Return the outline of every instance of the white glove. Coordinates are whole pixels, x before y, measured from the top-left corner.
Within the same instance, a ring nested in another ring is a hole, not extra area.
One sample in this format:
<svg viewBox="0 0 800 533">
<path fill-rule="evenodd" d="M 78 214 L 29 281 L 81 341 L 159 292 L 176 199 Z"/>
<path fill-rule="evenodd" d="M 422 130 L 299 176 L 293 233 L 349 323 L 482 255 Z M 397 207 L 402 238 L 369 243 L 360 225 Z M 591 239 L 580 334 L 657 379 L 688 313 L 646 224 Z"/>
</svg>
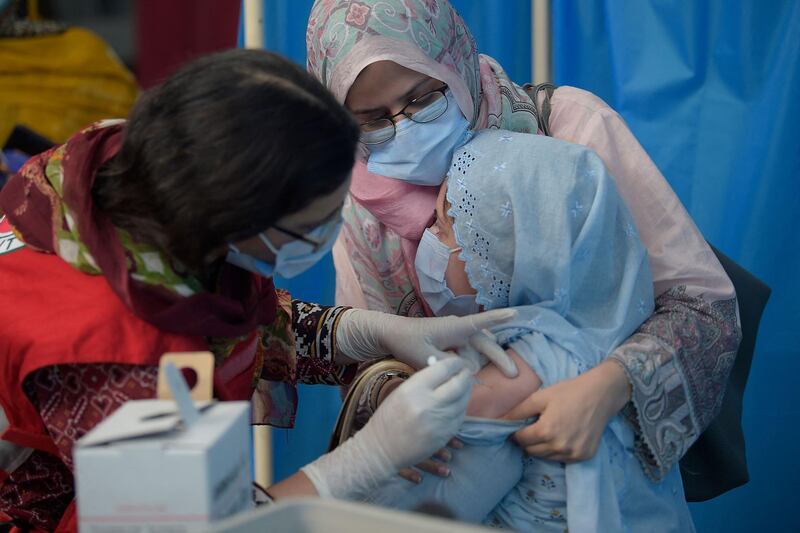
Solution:
<svg viewBox="0 0 800 533">
<path fill-rule="evenodd" d="M 492 362 L 509 378 L 516 377 L 518 372 L 515 364 L 505 351 L 498 345 L 493 335 L 485 330 L 516 318 L 516 311 L 512 309 L 495 310 L 463 317 L 448 316 L 444 317 L 412 318 L 359 309 L 352 309 L 343 313 L 336 331 L 339 352 L 358 362 L 391 355 L 417 369 L 424 367 L 431 356 L 441 359 L 455 356 L 444 350 L 456 350 L 459 356 L 468 360 L 476 372 L 482 365 L 478 360 L 482 354 Z"/>
<path fill-rule="evenodd" d="M 334 450 L 301 469 L 314 485 L 320 496 L 347 499 L 363 497 L 396 474 L 399 470 L 428 458 L 447 443 L 457 432 L 464 418 L 472 383 L 471 373 L 460 359 L 450 357 L 414 374 L 389 395 L 362 429 Z"/>
</svg>

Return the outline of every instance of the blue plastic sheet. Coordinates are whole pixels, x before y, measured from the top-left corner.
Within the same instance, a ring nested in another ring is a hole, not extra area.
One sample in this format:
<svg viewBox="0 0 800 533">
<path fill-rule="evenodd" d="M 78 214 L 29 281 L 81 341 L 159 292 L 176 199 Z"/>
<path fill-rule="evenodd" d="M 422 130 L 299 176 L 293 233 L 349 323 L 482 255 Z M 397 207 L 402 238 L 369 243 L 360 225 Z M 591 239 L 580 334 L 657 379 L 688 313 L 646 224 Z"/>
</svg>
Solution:
<svg viewBox="0 0 800 533">
<path fill-rule="evenodd" d="M 774 289 L 761 324 L 745 401 L 744 422 L 751 482 L 712 501 L 691 506 L 699 531 L 800 530 L 800 517 L 795 508 L 800 487 L 800 461 L 796 453 L 800 430 L 800 404 L 795 395 L 795 383 L 800 370 L 800 304 L 799 211 L 800 207 L 800 1 L 731 0 L 634 2 L 622 0 L 553 1 L 553 46 L 556 83 L 581 87 L 596 93 L 618 110 L 681 198 L 707 239 Z"/>
</svg>

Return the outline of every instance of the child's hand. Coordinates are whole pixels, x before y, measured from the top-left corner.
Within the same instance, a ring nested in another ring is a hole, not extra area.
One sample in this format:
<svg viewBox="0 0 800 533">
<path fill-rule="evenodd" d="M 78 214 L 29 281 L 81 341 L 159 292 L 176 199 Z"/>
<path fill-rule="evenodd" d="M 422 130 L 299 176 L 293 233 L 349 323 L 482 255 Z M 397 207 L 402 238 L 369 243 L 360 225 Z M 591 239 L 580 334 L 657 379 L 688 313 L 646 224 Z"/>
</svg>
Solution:
<svg viewBox="0 0 800 533">
<path fill-rule="evenodd" d="M 404 468 L 399 471 L 399 475 L 407 480 L 417 484 L 422 481 L 422 475 L 421 471 L 442 477 L 446 477 L 451 473 L 447 464 L 451 461 L 453 454 L 451 450 L 457 450 L 463 448 L 464 444 L 455 437 L 448 442 L 447 447 L 443 448 L 438 451 L 430 458 L 412 467 Z M 383 385 L 379 393 L 377 405 L 380 405 L 392 391 L 396 389 L 403 381 L 402 379 L 392 379 Z"/>
<path fill-rule="evenodd" d="M 464 444 L 456 438 L 452 438 L 446 447 L 441 449 L 435 453 L 433 457 L 416 465 L 415 468 L 405 468 L 399 471 L 399 475 L 405 479 L 413 483 L 418 484 L 422 481 L 422 474 L 417 470 L 421 470 L 440 477 L 448 477 L 451 471 L 447 465 L 452 459 L 454 452 L 450 449 L 457 450 L 464 448 Z"/>
</svg>

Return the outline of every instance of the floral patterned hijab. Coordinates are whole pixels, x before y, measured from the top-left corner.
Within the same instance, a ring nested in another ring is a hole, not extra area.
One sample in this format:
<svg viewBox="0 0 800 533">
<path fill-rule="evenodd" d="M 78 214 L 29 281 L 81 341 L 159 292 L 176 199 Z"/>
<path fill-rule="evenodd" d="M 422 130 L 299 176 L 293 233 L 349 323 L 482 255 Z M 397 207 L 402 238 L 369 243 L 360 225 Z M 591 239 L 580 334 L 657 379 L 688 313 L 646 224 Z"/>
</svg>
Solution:
<svg viewBox="0 0 800 533">
<path fill-rule="evenodd" d="M 312 9 L 307 30 L 307 67 L 342 103 L 359 73 L 367 66 L 378 61 L 389 60 L 447 83 L 450 87 L 465 117 L 474 124 L 480 101 L 479 62 L 474 40 L 461 19 L 448 3 L 434 0 L 420 1 L 391 0 L 366 2 L 319 0 Z"/>
<path fill-rule="evenodd" d="M 359 72 L 374 62 L 388 60 L 448 83 L 462 112 L 474 129 L 497 128 L 528 133 L 537 133 L 538 123 L 534 105 L 527 93 L 509 79 L 502 67 L 491 57 L 478 54 L 474 39 L 463 20 L 447 0 L 317 0 L 311 10 L 306 35 L 308 69 L 343 103 Z M 345 227 L 340 240 L 357 269 L 378 270 L 377 280 L 362 279 L 362 289 L 369 293 L 386 294 L 386 286 L 398 287 L 396 292 L 407 294 L 417 284 L 413 264 L 419 239 L 434 209 L 438 188 L 416 185 L 371 173 L 363 162 L 356 162 L 350 192 L 354 201 L 353 208 L 345 211 Z M 354 220 L 356 212 L 364 209 L 385 227 L 381 242 L 370 240 L 364 227 L 367 222 Z M 395 310 L 392 303 L 384 310 Z"/>
<path fill-rule="evenodd" d="M 498 128 L 535 134 L 538 125 L 532 103 L 527 93 L 509 79 L 502 67 L 491 57 L 478 54 L 474 38 L 460 16 L 447 0 L 317 0 L 312 8 L 307 28 L 307 67 L 342 103 L 359 73 L 367 66 L 378 61 L 388 60 L 447 83 L 455 96 L 461 110 L 475 129 Z"/>
<path fill-rule="evenodd" d="M 536 134 L 538 125 L 534 108 L 528 94 L 510 80 L 500 65 L 490 57 L 478 54 L 474 38 L 457 12 L 446 0 L 317 0 L 312 8 L 307 29 L 307 68 L 342 102 L 360 72 L 372 63 L 388 60 L 442 81 L 450 87 L 462 112 L 474 129 L 498 128 Z M 433 209 L 436 192 L 432 189 L 369 173 L 364 165 L 358 164 L 355 169 L 351 191 L 354 197 L 382 222 L 405 238 L 417 241 Z"/>
</svg>

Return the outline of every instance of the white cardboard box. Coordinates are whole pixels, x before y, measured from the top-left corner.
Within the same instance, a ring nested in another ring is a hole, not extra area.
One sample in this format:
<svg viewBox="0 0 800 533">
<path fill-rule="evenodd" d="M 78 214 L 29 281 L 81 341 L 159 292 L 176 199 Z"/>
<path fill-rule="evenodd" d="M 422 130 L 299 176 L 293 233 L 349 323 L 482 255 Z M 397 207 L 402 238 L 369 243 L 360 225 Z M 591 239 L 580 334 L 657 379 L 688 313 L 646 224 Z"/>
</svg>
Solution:
<svg viewBox="0 0 800 533">
<path fill-rule="evenodd" d="M 229 516 L 252 507 L 251 458 L 249 424 L 249 402 L 222 402 L 203 405 L 199 420 L 187 428 L 183 426 L 175 402 L 168 400 L 140 400 L 128 402 L 77 442 L 74 454 L 79 526 L 81 531 L 93 533 L 155 531 L 196 531 L 206 529 L 212 521 Z"/>
</svg>

